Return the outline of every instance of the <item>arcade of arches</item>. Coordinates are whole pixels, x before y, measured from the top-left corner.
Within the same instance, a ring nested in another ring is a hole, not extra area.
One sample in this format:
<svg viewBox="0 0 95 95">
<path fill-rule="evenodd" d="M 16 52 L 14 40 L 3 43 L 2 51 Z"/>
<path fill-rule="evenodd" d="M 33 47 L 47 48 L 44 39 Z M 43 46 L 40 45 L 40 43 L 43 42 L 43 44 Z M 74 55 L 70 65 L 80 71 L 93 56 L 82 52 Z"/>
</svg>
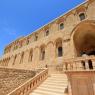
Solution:
<svg viewBox="0 0 95 95">
<path fill-rule="evenodd" d="M 53 46 L 53 50 L 55 47 L 55 54 L 54 52 L 56 58 L 57 57 L 62 57 L 63 55 L 63 51 L 62 40 L 63 42 L 62 38 L 59 38 L 57 39 L 53 42 L 48 43 L 47 46 L 43 44 L 43 46 L 42 44 L 39 48 L 38 46 L 39 53 L 39 57 L 38 55 L 39 59 L 38 57 L 39 61 L 41 61 L 39 60 L 44 61 L 46 59 L 46 55 L 47 55 L 49 51 L 45 50 L 48 49 L 46 48 L 50 46 L 48 45 L 51 45 L 50 49 L 50 51 Z M 12 61 L 12 65 L 16 65 L 18 63 L 16 63 L 19 58 L 18 64 L 19 63 L 20 64 L 24 63 L 25 60 L 28 60 L 28 62 L 32 62 L 35 56 L 37 57 L 37 54 L 35 53 L 36 51 L 37 50 L 32 48 L 28 50 L 27 51 L 24 51 L 13 56 L 10 60 L 8 58 L 8 62 L 6 65 L 4 65 L 5 60 L 3 63 L 3 60 L 1 61 L 0 62 L 2 65 L 2 66 L 8 66 L 8 63 L 9 63 Z M 28 55 L 25 57 L 26 52 L 27 52 Z M 51 50 L 50 55 L 52 52 Z"/>
<path fill-rule="evenodd" d="M 91 55 L 95 55 L 95 43 L 94 45 L 95 39 L 95 21 L 88 20 L 84 20 L 86 21 L 83 21 L 76 26 L 73 31 L 71 35 L 71 40 L 73 40 L 75 53 L 76 57 L 79 57 L 83 55 L 84 54 L 88 55 L 87 56 Z M 47 45 L 47 46 L 44 44 L 40 46 L 39 51 L 36 52 L 36 53 L 39 52 L 38 54 L 39 54 L 38 58 L 40 63 L 40 60 L 44 62 L 46 62 L 47 54 L 55 56 L 55 58 L 60 57 L 64 57 L 64 51 L 65 53 L 64 47 L 63 38 L 60 37 L 58 38 L 52 43 L 52 42 L 48 44 Z M 27 51 L 27 55 L 28 53 L 27 57 L 24 57 L 26 53 L 23 51 L 22 53 L 18 54 L 15 55 L 13 59 L 12 63 L 14 66 L 16 62 L 15 62 L 18 58 L 18 56 L 22 56 L 18 59 L 20 60 L 19 62 L 20 64 L 27 60 L 29 61 L 27 62 L 33 62 L 33 58 L 35 61 L 34 57 L 37 55 L 33 53 L 35 53 L 35 51 L 35 49 L 31 48 L 31 49 Z M 3 61 L 2 59 L 0 62 L 1 64 L 5 65 L 3 64 L 5 61 L 5 59 L 3 63 Z M 6 62 L 10 62 L 10 58 L 5 58 L 9 60 Z M 6 63 L 5 62 L 6 66 L 8 66 L 8 63 Z M 51 44 L 51 46 L 48 45 Z M 48 48 L 49 47 L 51 48 Z"/>
</svg>

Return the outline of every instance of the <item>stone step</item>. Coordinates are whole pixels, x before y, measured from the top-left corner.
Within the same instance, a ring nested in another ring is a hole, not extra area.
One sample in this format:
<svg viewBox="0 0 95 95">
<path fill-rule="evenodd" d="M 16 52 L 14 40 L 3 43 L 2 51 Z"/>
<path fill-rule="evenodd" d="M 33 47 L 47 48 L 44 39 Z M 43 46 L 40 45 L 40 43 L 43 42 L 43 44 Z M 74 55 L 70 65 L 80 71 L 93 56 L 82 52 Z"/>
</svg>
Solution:
<svg viewBox="0 0 95 95">
<path fill-rule="evenodd" d="M 31 94 L 29 95 L 41 95 L 43 94 L 35 93 L 33 93 Z"/>
<path fill-rule="evenodd" d="M 39 89 L 39 90 L 35 91 L 35 93 L 40 93 L 41 94 L 41 93 L 46 93 L 47 94 L 49 91 L 50 93 L 63 94 L 65 90 L 62 90 L 60 91 L 60 90 L 52 90 L 52 89 L 51 90 L 50 89 L 42 89 L 41 90 Z M 40 93 L 40 92 L 42 92 Z"/>
<path fill-rule="evenodd" d="M 63 95 L 63 93 L 61 93 L 57 92 L 59 93 L 51 91 L 50 93 L 50 91 L 38 90 L 35 92 L 33 92 L 34 95 L 36 94 L 34 93 L 42 95 Z M 32 95 L 32 92 L 31 94 L 29 95 Z"/>
<path fill-rule="evenodd" d="M 59 80 L 57 81 L 62 81 L 66 80 L 67 82 L 67 79 L 63 78 L 48 78 L 48 80 L 57 80 L 55 81 Z"/>
<path fill-rule="evenodd" d="M 33 93 L 29 95 L 56 95 L 54 94 L 56 93 L 51 94 L 47 94 L 49 93 L 45 94 L 41 93 L 42 94 L 37 93 Z M 61 95 L 63 94 L 55 94 L 57 95 Z M 69 95 L 65 93 L 64 95 Z"/>
<path fill-rule="evenodd" d="M 68 77 L 65 75 L 57 75 L 59 76 L 55 75 L 50 75 L 51 78 L 51 76 L 54 77 Z"/>
<path fill-rule="evenodd" d="M 60 89 L 64 87 L 65 87 L 66 89 L 67 85 L 48 85 L 44 84 L 46 85 L 42 85 L 39 87 L 43 87 L 54 88 L 59 88 Z"/>
<path fill-rule="evenodd" d="M 55 78 L 60 80 L 64 80 L 62 79 L 67 80 L 66 78 L 68 77 L 50 77 L 47 79 L 55 79 Z"/>
<path fill-rule="evenodd" d="M 66 83 L 68 82 L 66 81 L 56 81 L 52 80 L 54 81 L 48 80 L 44 82 L 47 83 L 52 83 L 50 82 L 58 84 L 63 83 L 61 84 Z"/>
<path fill-rule="evenodd" d="M 64 89 L 68 86 L 64 87 L 58 87 L 54 86 L 56 87 L 52 86 L 52 87 L 49 86 L 48 88 L 44 87 L 39 87 L 39 89 L 43 89 L 43 90 L 47 89 L 52 90 L 57 90 L 55 91 L 60 90 L 58 91 L 66 90 Z"/>
<path fill-rule="evenodd" d="M 31 93 L 28 95 L 67 95 L 63 92 L 65 92 L 65 88 L 66 89 L 68 84 L 66 75 L 64 74 L 53 74 L 45 80 L 39 87 L 36 88 L 38 89 L 36 89 Z"/>
</svg>

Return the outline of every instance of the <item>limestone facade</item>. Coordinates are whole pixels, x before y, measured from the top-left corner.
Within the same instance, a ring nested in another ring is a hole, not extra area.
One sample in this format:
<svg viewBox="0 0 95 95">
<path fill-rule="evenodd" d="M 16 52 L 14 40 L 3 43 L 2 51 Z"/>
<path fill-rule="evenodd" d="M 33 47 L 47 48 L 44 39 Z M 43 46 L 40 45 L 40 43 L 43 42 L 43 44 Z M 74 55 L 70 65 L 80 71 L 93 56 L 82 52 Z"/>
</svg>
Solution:
<svg viewBox="0 0 95 95">
<path fill-rule="evenodd" d="M 90 43 L 95 41 L 95 37 L 94 36 L 92 40 L 92 35 L 94 34 L 95 30 L 95 0 L 89 0 L 71 10 L 65 14 L 59 17 L 53 21 L 46 25 L 29 35 L 25 37 L 22 37 L 11 43 L 7 46 L 6 46 L 4 50 L 4 54 L 0 60 L 0 65 L 6 67 L 25 69 L 39 68 L 44 67 L 50 64 L 62 64 L 64 59 L 73 58 L 80 56 L 81 52 L 87 52 L 93 50 L 95 50 L 95 45 L 93 45 L 92 47 L 92 43 Z M 91 44 L 87 44 L 87 45 L 85 48 L 86 43 L 85 39 L 90 41 L 86 42 Z M 86 35 L 91 35 L 90 38 Z M 85 37 L 87 36 L 87 38 Z"/>
</svg>

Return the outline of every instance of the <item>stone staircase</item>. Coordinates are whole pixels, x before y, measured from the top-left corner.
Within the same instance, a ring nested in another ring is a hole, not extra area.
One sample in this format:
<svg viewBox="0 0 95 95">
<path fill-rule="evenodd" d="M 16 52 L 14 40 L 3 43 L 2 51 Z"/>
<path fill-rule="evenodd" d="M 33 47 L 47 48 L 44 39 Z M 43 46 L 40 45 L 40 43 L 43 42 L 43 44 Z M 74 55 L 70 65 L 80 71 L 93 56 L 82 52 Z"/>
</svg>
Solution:
<svg viewBox="0 0 95 95">
<path fill-rule="evenodd" d="M 68 85 L 67 76 L 64 74 L 53 74 L 47 78 L 42 84 L 31 93 L 28 95 L 68 95 L 67 92 L 68 92 L 67 85 Z"/>
</svg>

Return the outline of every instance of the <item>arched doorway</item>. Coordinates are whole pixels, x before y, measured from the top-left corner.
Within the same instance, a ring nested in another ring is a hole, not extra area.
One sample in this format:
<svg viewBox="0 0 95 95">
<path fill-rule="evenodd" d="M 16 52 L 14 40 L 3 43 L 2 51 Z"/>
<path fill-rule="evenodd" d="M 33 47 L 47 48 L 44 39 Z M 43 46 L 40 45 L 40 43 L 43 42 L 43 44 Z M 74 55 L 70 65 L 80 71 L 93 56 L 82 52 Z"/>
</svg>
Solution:
<svg viewBox="0 0 95 95">
<path fill-rule="evenodd" d="M 85 53 L 87 56 L 91 56 L 91 55 L 95 56 L 95 22 L 93 21 L 85 21 L 81 22 L 79 25 L 78 24 L 74 30 L 73 41 L 74 41 L 74 45 L 76 53 L 76 57 L 77 55 L 79 57 L 84 55 Z M 88 61 L 89 69 L 93 69 L 92 62 L 91 60 Z M 84 64 L 83 61 L 82 63 Z"/>
<path fill-rule="evenodd" d="M 45 58 L 45 45 L 42 45 L 40 48 L 40 60 L 44 60 Z"/>
<path fill-rule="evenodd" d="M 59 37 L 56 41 L 56 56 L 58 57 L 62 57 L 63 55 L 63 50 L 62 43 L 62 39 L 60 38 Z"/>
</svg>

